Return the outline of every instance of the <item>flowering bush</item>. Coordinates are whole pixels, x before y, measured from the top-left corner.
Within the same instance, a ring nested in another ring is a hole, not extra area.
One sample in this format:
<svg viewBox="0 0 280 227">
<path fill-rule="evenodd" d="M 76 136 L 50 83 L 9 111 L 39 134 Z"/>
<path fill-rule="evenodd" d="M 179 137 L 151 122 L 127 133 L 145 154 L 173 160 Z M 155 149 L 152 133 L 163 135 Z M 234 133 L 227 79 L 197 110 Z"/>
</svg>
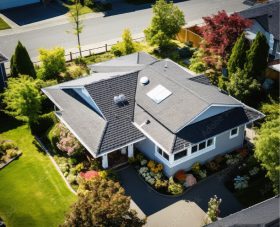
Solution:
<svg viewBox="0 0 280 227">
<path fill-rule="evenodd" d="M 99 177 L 99 173 L 97 171 L 91 170 L 92 171 L 82 172 L 78 175 L 81 175 L 79 176 L 86 180 L 90 180 L 96 177 Z"/>
<path fill-rule="evenodd" d="M 158 173 L 162 171 L 163 169 L 163 165 L 159 163 L 157 163 L 154 161 L 150 160 L 147 165 L 150 170 L 154 173 Z"/>
<path fill-rule="evenodd" d="M 207 173 L 206 170 L 199 170 L 198 173 L 199 177 L 202 179 L 207 177 Z"/>
<path fill-rule="evenodd" d="M 167 188 L 168 184 L 168 180 L 163 180 L 157 179 L 155 183 L 155 187 L 156 189 Z"/>
<path fill-rule="evenodd" d="M 58 143 L 56 144 L 59 150 L 66 152 L 70 156 L 76 154 L 80 152 L 84 149 L 83 147 L 71 132 L 65 127 L 60 122 L 59 126 L 60 130 L 60 134 Z"/>
<path fill-rule="evenodd" d="M 226 163 L 228 166 L 237 164 L 240 160 L 241 159 L 240 155 L 225 154 L 227 155 L 225 155 L 226 161 Z"/>
<path fill-rule="evenodd" d="M 180 182 L 185 182 L 186 178 L 186 174 L 184 170 L 182 170 L 178 171 L 175 175 L 175 178 Z"/>
<path fill-rule="evenodd" d="M 236 190 L 240 190 L 244 189 L 248 187 L 248 183 L 249 177 L 246 175 L 242 176 L 238 176 L 234 178 L 234 187 Z"/>
<path fill-rule="evenodd" d="M 201 167 L 199 162 L 197 162 L 193 164 L 192 167 L 192 171 L 197 174 L 198 174 L 199 170 L 200 172 Z"/>
<path fill-rule="evenodd" d="M 147 160 L 145 159 L 144 159 L 140 161 L 141 166 L 143 166 L 147 164 Z"/>
<path fill-rule="evenodd" d="M 183 185 L 180 184 L 175 182 L 174 181 L 173 177 L 171 177 L 169 178 L 168 187 L 168 192 L 169 192 L 174 195 L 177 195 L 183 193 L 184 187 L 183 189 Z"/>
<path fill-rule="evenodd" d="M 219 198 L 215 195 L 212 199 L 211 197 L 210 200 L 208 203 L 208 209 L 207 214 L 208 216 L 213 222 L 216 221 L 220 212 L 219 207 L 222 201 L 221 199 L 217 199 Z"/>
</svg>

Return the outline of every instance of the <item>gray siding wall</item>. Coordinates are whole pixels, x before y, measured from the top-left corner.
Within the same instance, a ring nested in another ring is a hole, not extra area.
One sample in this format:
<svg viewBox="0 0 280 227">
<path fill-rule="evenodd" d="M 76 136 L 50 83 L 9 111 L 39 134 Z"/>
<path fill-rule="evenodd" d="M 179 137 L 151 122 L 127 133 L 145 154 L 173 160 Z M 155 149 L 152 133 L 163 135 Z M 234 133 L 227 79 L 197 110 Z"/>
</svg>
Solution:
<svg viewBox="0 0 280 227">
<path fill-rule="evenodd" d="M 151 140 L 147 139 L 140 142 L 135 145 L 139 150 L 145 154 L 148 158 L 164 164 L 164 171 L 167 176 L 171 176 L 175 174 L 178 170 L 187 170 L 191 169 L 191 166 L 196 162 L 198 162 L 202 164 L 209 160 L 213 159 L 215 156 L 229 152 L 230 152 L 238 148 L 242 147 L 244 139 L 244 131 L 245 127 L 244 125 L 239 127 L 239 133 L 237 137 L 230 139 L 230 131 L 227 131 L 217 136 L 216 137 L 216 144 L 215 149 L 200 155 L 192 159 L 188 160 L 173 167 L 170 167 L 163 163 L 160 159 L 155 156 L 155 146 Z"/>
</svg>

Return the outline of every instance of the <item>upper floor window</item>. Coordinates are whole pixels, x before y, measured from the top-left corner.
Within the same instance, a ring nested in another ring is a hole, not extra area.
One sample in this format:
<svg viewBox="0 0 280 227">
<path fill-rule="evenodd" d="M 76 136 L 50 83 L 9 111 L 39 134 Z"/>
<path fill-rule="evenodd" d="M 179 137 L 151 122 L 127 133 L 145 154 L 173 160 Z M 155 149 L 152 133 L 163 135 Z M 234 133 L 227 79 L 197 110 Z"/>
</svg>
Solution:
<svg viewBox="0 0 280 227">
<path fill-rule="evenodd" d="M 239 130 L 239 128 L 237 127 L 233 129 L 230 131 L 230 138 L 234 138 L 234 137 L 238 136 Z"/>
</svg>

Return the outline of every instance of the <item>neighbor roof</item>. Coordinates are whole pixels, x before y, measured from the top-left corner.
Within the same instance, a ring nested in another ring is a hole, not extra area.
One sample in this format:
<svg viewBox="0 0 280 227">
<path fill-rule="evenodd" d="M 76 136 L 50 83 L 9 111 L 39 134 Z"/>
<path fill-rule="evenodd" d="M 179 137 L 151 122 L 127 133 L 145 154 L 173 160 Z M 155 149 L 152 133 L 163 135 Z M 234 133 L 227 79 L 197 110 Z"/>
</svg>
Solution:
<svg viewBox="0 0 280 227">
<path fill-rule="evenodd" d="M 271 198 L 260 203 L 254 205 L 248 208 L 242 210 L 236 213 L 230 215 L 219 220 L 208 225 L 206 226 L 213 227 L 217 227 L 240 226 L 251 226 L 262 227 L 260 226 L 267 227 L 274 227 L 279 226 L 279 202 L 280 204 L 279 196 L 278 196 Z"/>
<path fill-rule="evenodd" d="M 238 13 L 242 16 L 249 19 L 256 19 L 261 26 L 268 32 L 273 34 L 274 38 L 279 41 L 279 19 L 280 21 L 279 14 L 279 7 L 280 1 L 278 0 L 273 0 L 275 1 L 270 1 L 266 3 L 259 4 L 255 6 L 240 12 Z"/>
<path fill-rule="evenodd" d="M 0 63 L 2 63 L 8 61 L 8 60 L 1 52 L 0 54 Z"/>
<path fill-rule="evenodd" d="M 60 110 L 55 113 L 69 128 L 95 157 L 122 147 L 148 137 L 156 142 L 166 151 L 171 153 L 179 150 L 190 143 L 197 142 L 231 128 L 264 116 L 252 109 L 247 111 L 243 104 L 211 85 L 206 77 L 201 75 L 195 77 L 182 67 L 170 60 L 157 60 L 144 52 L 130 55 L 98 64 L 103 67 L 102 72 L 97 72 L 95 65 L 90 66 L 95 73 L 88 76 L 42 89 L 46 94 L 57 106 Z M 234 108 L 220 116 L 217 116 L 190 125 L 190 121 L 214 104 Z M 158 104 L 146 94 L 160 85 L 170 91 L 169 95 Z M 202 129 L 206 126 L 211 124 L 222 116 L 225 122 L 206 135 Z M 144 86 L 140 81 L 143 76 L 148 78 L 149 83 Z M 125 100 L 119 105 L 115 103 L 121 94 Z M 115 67 L 113 72 L 104 72 L 107 67 Z M 122 70 L 124 67 L 131 67 L 128 71 Z M 82 88 L 81 93 L 77 90 Z M 251 114 L 251 118 L 247 113 Z"/>
</svg>

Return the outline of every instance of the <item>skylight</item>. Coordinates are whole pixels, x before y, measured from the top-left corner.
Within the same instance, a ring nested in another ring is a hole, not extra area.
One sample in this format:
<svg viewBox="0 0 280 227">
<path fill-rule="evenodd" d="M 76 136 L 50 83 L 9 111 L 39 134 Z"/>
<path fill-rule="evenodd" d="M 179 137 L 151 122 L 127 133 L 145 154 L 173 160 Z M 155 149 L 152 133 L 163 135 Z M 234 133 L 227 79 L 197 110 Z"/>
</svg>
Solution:
<svg viewBox="0 0 280 227">
<path fill-rule="evenodd" d="M 164 100 L 172 94 L 172 92 L 171 92 L 167 89 L 161 85 L 157 85 L 157 86 L 147 93 L 147 97 L 148 95 L 152 100 L 158 104 Z"/>
</svg>

